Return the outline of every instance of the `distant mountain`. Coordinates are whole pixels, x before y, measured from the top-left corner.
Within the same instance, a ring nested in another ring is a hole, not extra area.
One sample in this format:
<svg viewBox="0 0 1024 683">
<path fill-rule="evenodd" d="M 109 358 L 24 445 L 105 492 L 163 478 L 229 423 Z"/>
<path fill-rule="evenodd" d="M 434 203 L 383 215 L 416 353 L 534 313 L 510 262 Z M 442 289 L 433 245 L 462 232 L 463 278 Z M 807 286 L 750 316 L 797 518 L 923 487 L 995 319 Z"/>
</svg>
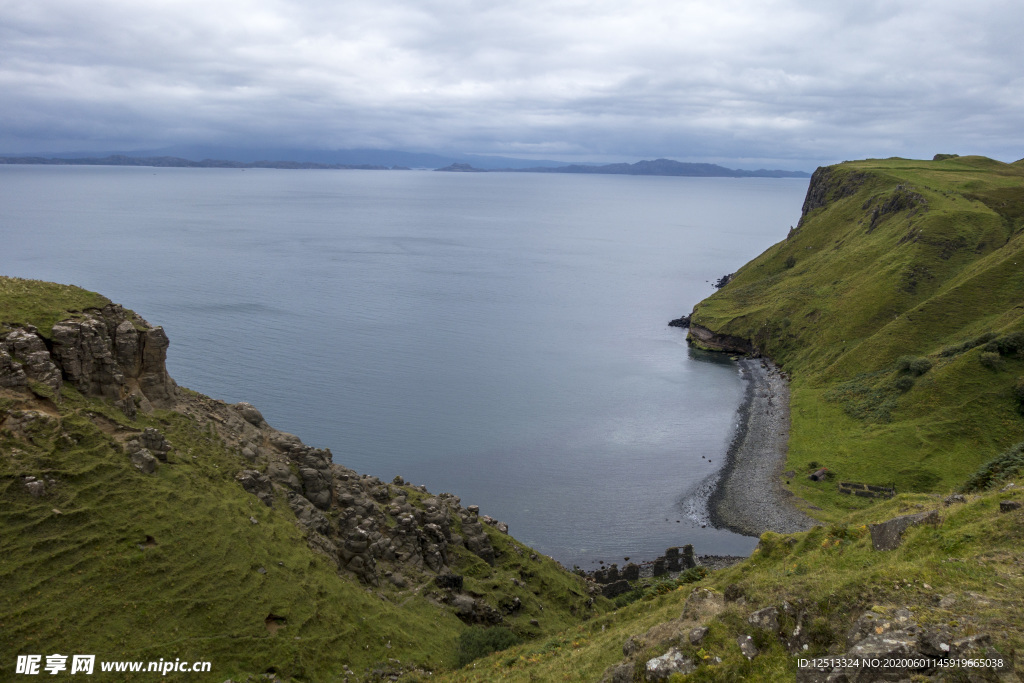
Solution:
<svg viewBox="0 0 1024 683">
<path fill-rule="evenodd" d="M 188 145 L 136 151 L 113 150 L 80 152 L 40 152 L 29 154 L 8 155 L 4 158 L 58 159 L 82 163 L 79 159 L 106 159 L 110 157 L 122 157 L 129 159 L 173 158 L 194 162 L 220 162 L 258 163 L 265 167 L 269 164 L 319 164 L 323 167 L 358 168 L 369 166 L 386 168 L 399 167 L 433 169 L 456 163 L 468 163 L 485 170 L 564 166 L 566 162 L 453 153 L 425 153 L 394 150 L 367 149 L 316 150 L 276 147 L 236 147 Z M 37 161 L 21 163 L 45 163 Z"/>
<path fill-rule="evenodd" d="M 445 172 L 486 172 L 486 169 L 477 168 L 469 164 L 461 163 L 454 163 L 450 165 L 442 168 L 433 169 L 436 171 Z"/>
<path fill-rule="evenodd" d="M 51 153 L 44 154 L 0 156 L 0 164 L 54 164 L 174 167 L 334 169 L 429 169 L 495 171 L 707 177 L 748 177 L 809 178 L 810 174 L 800 171 L 769 170 L 761 169 L 755 171 L 737 170 L 709 163 L 687 163 L 662 158 L 631 163 L 617 163 L 605 165 L 581 164 L 568 165 L 558 161 L 516 159 L 497 156 L 451 155 L 368 149 L 332 150 L 310 150 L 279 148 L 240 148 L 189 146 L 130 152 Z"/>
<path fill-rule="evenodd" d="M 809 178 L 811 174 L 800 171 L 769 170 L 763 169 L 752 171 L 730 169 L 718 165 L 705 163 L 688 163 L 661 158 L 652 161 L 644 160 L 633 164 L 619 163 L 597 166 L 573 165 L 558 167 L 541 167 L 520 169 L 527 172 L 645 175 L 704 177 L 762 177 L 785 178 Z"/>
</svg>

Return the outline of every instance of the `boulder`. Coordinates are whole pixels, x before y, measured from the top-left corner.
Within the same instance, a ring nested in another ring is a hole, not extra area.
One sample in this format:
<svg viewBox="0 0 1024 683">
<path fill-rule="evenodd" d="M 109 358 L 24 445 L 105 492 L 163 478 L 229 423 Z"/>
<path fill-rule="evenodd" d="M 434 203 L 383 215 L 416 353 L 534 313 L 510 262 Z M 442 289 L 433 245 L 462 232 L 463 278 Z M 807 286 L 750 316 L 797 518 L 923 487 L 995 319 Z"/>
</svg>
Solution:
<svg viewBox="0 0 1024 683">
<path fill-rule="evenodd" d="M 600 683 L 632 683 L 634 666 L 630 663 L 625 662 L 611 665 L 603 674 Z"/>
<path fill-rule="evenodd" d="M 645 666 L 645 681 L 665 681 L 674 674 L 686 675 L 696 670 L 696 666 L 692 660 L 676 648 L 672 648 L 667 652 L 659 657 L 648 660 Z"/>
<path fill-rule="evenodd" d="M 273 484 L 269 477 L 255 470 L 243 470 L 236 475 L 236 479 L 246 491 L 254 495 L 269 507 L 273 507 Z"/>
<path fill-rule="evenodd" d="M 457 592 L 461 591 L 463 586 L 464 577 L 460 575 L 448 573 L 439 575 L 434 580 L 435 584 L 440 588 Z"/>
<path fill-rule="evenodd" d="M 302 484 L 298 478 L 285 463 L 278 461 L 273 461 L 268 465 L 267 474 L 271 480 L 298 493 L 302 492 Z"/>
<path fill-rule="evenodd" d="M 170 444 L 159 431 L 153 428 L 147 428 L 140 436 L 138 441 L 142 449 L 146 449 L 154 455 L 158 459 L 166 463 L 168 455 L 172 448 Z"/>
<path fill-rule="evenodd" d="M 601 591 L 603 596 L 610 599 L 626 593 L 631 589 L 629 583 L 625 580 L 620 580 L 607 584 L 601 587 Z"/>
<path fill-rule="evenodd" d="M 691 630 L 688 635 L 688 640 L 692 646 L 700 646 L 709 631 L 708 627 L 704 626 L 700 626 Z"/>
<path fill-rule="evenodd" d="M 697 588 L 691 593 L 684 604 L 681 619 L 688 619 L 703 620 L 708 617 L 716 615 L 724 609 L 725 600 L 723 595 L 707 588 Z"/>
<path fill-rule="evenodd" d="M 622 652 L 625 657 L 630 657 L 646 647 L 646 642 L 641 636 L 634 635 L 627 638 L 622 647 Z"/>
<path fill-rule="evenodd" d="M 870 532 L 874 549 L 878 551 L 893 550 L 901 546 L 903 533 L 910 527 L 922 524 L 938 525 L 941 521 L 937 511 L 932 511 L 897 517 L 882 523 L 869 525 Z"/>
<path fill-rule="evenodd" d="M 743 656 L 750 660 L 757 656 L 760 652 L 754 643 L 752 637 L 748 635 L 740 635 L 737 639 L 737 643 Z"/>
<path fill-rule="evenodd" d="M 46 491 L 44 482 L 33 477 L 27 477 L 24 483 L 27 490 L 33 498 L 39 498 L 44 495 Z"/>
<path fill-rule="evenodd" d="M 747 620 L 749 624 L 755 628 L 775 633 L 779 632 L 779 612 L 777 608 L 773 607 L 767 607 L 749 615 Z"/>
<path fill-rule="evenodd" d="M 327 535 L 330 531 L 331 525 L 329 519 L 325 516 L 307 499 L 293 491 L 289 491 L 287 495 L 289 506 L 293 511 L 300 526 L 308 531 L 323 535 Z"/>
<path fill-rule="evenodd" d="M 240 402 L 232 406 L 245 421 L 258 428 L 266 424 L 261 412 L 251 404 L 246 402 Z"/>
<path fill-rule="evenodd" d="M 453 597 L 452 604 L 458 617 L 467 624 L 476 624 L 493 625 L 504 621 L 501 613 L 480 599 L 473 599 L 470 595 L 460 594 Z"/>
<path fill-rule="evenodd" d="M 158 459 L 152 455 L 147 449 L 142 448 L 130 454 L 130 459 L 132 464 L 136 469 L 145 474 L 152 474 L 156 471 Z"/>
</svg>

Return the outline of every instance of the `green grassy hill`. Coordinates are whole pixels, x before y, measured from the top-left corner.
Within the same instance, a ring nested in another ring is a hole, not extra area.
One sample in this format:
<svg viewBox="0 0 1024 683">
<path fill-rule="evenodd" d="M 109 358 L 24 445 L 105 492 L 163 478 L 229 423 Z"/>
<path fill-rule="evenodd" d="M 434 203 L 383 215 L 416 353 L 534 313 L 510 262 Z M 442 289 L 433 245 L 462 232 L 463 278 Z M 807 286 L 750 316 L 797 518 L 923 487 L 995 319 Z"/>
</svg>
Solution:
<svg viewBox="0 0 1024 683">
<path fill-rule="evenodd" d="M 453 537 L 442 573 L 460 578 L 460 589 L 444 589 L 433 570 L 411 562 L 379 560 L 375 584 L 339 567 L 326 531 L 315 533 L 300 521 L 291 505 L 296 492 L 275 484 L 270 507 L 238 483 L 239 470 L 268 471 L 282 461 L 271 443 L 282 435 L 267 426 L 259 432 L 261 455 L 246 460 L 236 438 L 243 424 L 224 403 L 181 389 L 173 407 L 126 415 L 123 402 L 85 394 L 67 378 L 71 362 L 65 358 L 65 380 L 58 390 L 33 376 L 32 368 L 57 358 L 56 322 L 101 319 L 111 303 L 102 296 L 64 285 L 0 277 L 0 681 L 14 681 L 17 655 L 92 654 L 103 660 L 212 662 L 210 674 L 170 674 L 165 680 L 212 681 L 243 680 L 269 673 L 288 681 L 382 680 L 403 673 L 408 681 L 425 672 L 454 667 L 469 654 L 487 651 L 488 644 L 544 637 L 603 612 L 608 602 L 591 598 L 584 581 L 490 525 L 480 525 L 495 559 L 488 563 Z M 418 516 L 430 502 L 429 492 L 405 483 L 385 485 L 364 477 L 358 481 L 379 497 L 346 499 L 387 531 L 400 524 L 398 505 Z M 152 473 L 141 472 L 127 455 L 131 441 L 150 429 L 158 430 L 173 447 Z M 321 514 L 332 529 L 346 522 L 345 499 Z M 98 667 L 91 680 L 154 681 L 154 673 L 102 675 Z M 468 537 L 468 512 L 452 505 L 452 532 Z M 24 343 L 24 330 L 36 330 L 47 350 L 34 352 Z M 151 328 L 127 310 L 118 314 L 141 332 Z M 78 680 L 79 676 L 43 673 L 48 680 Z M 292 463 L 284 474 L 307 474 Z M 29 374 L 28 383 L 16 384 L 22 370 Z M 123 350 L 113 355 L 126 368 Z M 356 473 L 337 471 L 350 481 Z"/>
<path fill-rule="evenodd" d="M 793 423 L 788 468 L 803 473 L 812 461 L 828 468 L 839 478 L 881 485 L 894 484 L 898 491 L 941 492 L 959 486 L 980 466 L 1024 437 L 1017 387 L 1024 370 L 1024 167 L 978 157 L 962 157 L 933 161 L 894 159 L 850 162 L 818 170 L 812 180 L 800 223 L 786 238 L 737 271 L 728 284 L 693 310 L 692 325 L 747 340 L 791 374 Z M 835 495 L 833 483 L 813 483 L 800 476 L 794 480 L 796 493 L 830 513 L 861 506 L 859 499 Z"/>
</svg>

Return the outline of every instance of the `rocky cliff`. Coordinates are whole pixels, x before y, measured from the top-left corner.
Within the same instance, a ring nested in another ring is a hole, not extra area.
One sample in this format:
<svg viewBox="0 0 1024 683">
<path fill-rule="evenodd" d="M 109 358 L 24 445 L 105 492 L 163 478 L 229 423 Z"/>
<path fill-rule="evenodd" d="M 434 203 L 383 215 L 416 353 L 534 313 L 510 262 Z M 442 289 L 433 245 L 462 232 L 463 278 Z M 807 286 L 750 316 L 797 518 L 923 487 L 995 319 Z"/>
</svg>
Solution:
<svg viewBox="0 0 1024 683">
<path fill-rule="evenodd" d="M 755 349 L 750 340 L 734 335 L 716 333 L 706 327 L 691 322 L 688 328 L 687 339 L 689 343 L 704 349 L 742 354 L 755 354 Z"/>
<path fill-rule="evenodd" d="M 165 363 L 168 340 L 162 328 L 151 326 L 139 316 L 113 303 L 99 309 L 87 310 L 82 315 L 56 322 L 49 337 L 44 337 L 35 326 L 27 324 L 0 328 L 0 387 L 33 389 L 58 399 L 65 381 L 86 396 L 107 398 L 118 403 L 127 415 L 134 416 L 137 406 L 147 412 L 155 408 L 170 408 L 177 394 L 175 382 L 167 374 Z"/>
<path fill-rule="evenodd" d="M 158 428 L 135 428 L 130 424 L 137 414 L 169 411 L 206 426 L 224 448 L 236 456 L 236 483 L 266 506 L 289 508 L 312 550 L 329 559 L 343 573 L 351 574 L 370 587 L 386 582 L 397 588 L 429 585 L 439 600 L 453 606 L 459 617 L 469 623 L 497 623 L 520 607 L 520 598 L 464 593 L 462 577 L 452 567 L 466 551 L 492 566 L 503 552 L 494 546 L 485 527 L 507 536 L 508 527 L 448 493 L 435 495 L 396 476 L 390 483 L 334 463 L 330 449 L 307 446 L 297 436 L 271 428 L 258 409 L 248 403 L 228 404 L 177 387 L 164 368 L 168 341 L 164 331 L 118 305 L 110 304 L 76 313 L 55 322 L 47 335 L 28 323 L 9 323 L 0 327 L 0 387 L 30 410 L 0 410 L 0 428 L 13 437 L 31 440 L 31 424 L 52 420 L 70 387 L 83 396 L 108 401 L 124 414 L 124 422 L 106 420 L 102 423 L 137 471 L 151 475 L 190 456 L 174 446 Z M 27 477 L 24 483 L 33 496 L 45 495 L 50 485 L 43 478 Z M 592 603 L 581 583 L 580 601 Z M 537 563 L 542 558 L 519 549 Z M 521 586 L 527 586 L 531 577 L 524 575 Z"/>
</svg>

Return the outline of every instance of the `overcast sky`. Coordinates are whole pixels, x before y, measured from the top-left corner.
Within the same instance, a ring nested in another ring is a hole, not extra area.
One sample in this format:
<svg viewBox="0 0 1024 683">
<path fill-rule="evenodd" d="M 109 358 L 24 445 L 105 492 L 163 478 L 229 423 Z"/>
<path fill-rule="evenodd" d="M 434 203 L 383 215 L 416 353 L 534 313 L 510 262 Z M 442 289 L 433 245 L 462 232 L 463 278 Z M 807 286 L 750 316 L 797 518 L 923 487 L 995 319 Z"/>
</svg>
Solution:
<svg viewBox="0 0 1024 683">
<path fill-rule="evenodd" d="M 0 153 L 153 148 L 174 144 L 267 145 L 332 149 L 357 147 L 492 154 L 564 160 L 625 161 L 662 157 L 750 168 L 762 166 L 810 170 L 822 163 L 875 156 L 931 157 L 935 152 L 976 153 L 1011 162 L 1024 156 L 1024 4 L 1016 0 L 827 1 L 777 0 L 88 0 L 0 0 Z"/>
</svg>

